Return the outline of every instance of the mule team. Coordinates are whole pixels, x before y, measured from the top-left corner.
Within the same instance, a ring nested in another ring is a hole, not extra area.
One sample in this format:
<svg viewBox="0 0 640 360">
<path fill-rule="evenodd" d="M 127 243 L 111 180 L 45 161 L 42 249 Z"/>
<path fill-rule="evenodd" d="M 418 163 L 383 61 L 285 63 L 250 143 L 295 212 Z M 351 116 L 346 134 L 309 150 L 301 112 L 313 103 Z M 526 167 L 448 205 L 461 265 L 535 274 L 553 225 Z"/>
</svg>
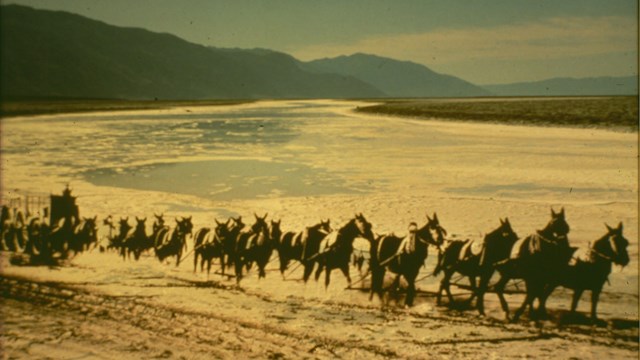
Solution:
<svg viewBox="0 0 640 360">
<path fill-rule="evenodd" d="M 446 230 L 441 226 L 435 212 L 421 228 L 412 222 L 408 236 L 374 235 L 371 225 L 361 213 L 335 231 L 328 220 L 308 227 L 299 232 L 282 232 L 280 220 L 267 222 L 267 215 L 255 217 L 254 223 L 248 227 L 240 217 L 230 218 L 225 222 L 215 221 L 215 227 L 202 228 L 194 232 L 191 217 L 176 218 L 174 226 L 166 225 L 162 215 L 155 215 L 151 235 L 146 232 L 146 219 L 136 218 L 135 228 L 128 224 L 128 218 L 121 218 L 116 227 L 110 215 L 103 222 L 108 228 L 108 248 L 117 249 L 123 258 L 134 257 L 137 261 L 142 253 L 153 249 L 160 262 L 175 255 L 177 267 L 187 254 L 187 238 L 194 236 L 194 272 L 198 265 L 209 274 L 213 259 L 219 259 L 221 275 L 231 266 L 238 284 L 243 276 L 243 269 L 249 270 L 255 263 L 259 277 L 264 277 L 274 249 L 278 254 L 280 273 L 284 276 L 293 260 L 303 267 L 303 281 L 308 281 L 315 268 L 315 280 L 319 279 L 324 270 L 325 286 L 329 286 L 331 271 L 338 268 L 351 284 L 349 269 L 354 252 L 354 239 L 363 238 L 369 242 L 369 271 L 371 278 L 370 298 L 376 295 L 382 299 L 385 291 L 399 289 L 401 277 L 407 284 L 405 304 L 412 307 L 416 293 L 416 278 L 427 257 L 430 245 L 438 251 L 438 261 L 432 275 L 444 274 L 437 296 L 438 305 L 444 292 L 452 304 L 453 297 L 449 288 L 452 276 L 456 273 L 468 277 L 472 291 L 469 302 L 475 300 L 478 311 L 484 315 L 484 295 L 492 288 L 497 294 L 507 318 L 511 315 L 504 294 L 506 285 L 510 279 L 522 279 L 526 285 L 526 297 L 511 319 L 516 321 L 528 307 L 532 316 L 545 316 L 546 300 L 557 286 L 563 286 L 574 290 L 570 311 L 574 311 L 584 290 L 591 290 L 591 317 L 595 321 L 599 295 L 614 263 L 625 267 L 629 262 L 628 241 L 624 238 L 622 222 L 615 228 L 609 227 L 602 237 L 592 242 L 586 259 L 575 259 L 576 248 L 570 246 L 568 239 L 570 228 L 566 221 L 564 209 L 557 213 L 552 209 L 550 223 L 534 234 L 521 238 L 514 232 L 508 219 L 500 219 L 500 226 L 489 233 L 480 241 L 446 239 Z M 70 252 L 82 252 L 97 242 L 96 218 L 66 221 L 51 228 L 32 220 L 26 225 L 24 219 L 2 215 L 2 246 L 4 250 L 56 254 L 63 257 Z M 385 287 L 385 275 L 387 271 L 395 275 L 391 285 Z M 489 282 L 496 272 L 500 279 L 490 287 Z M 539 306 L 533 309 L 536 298 Z"/>
</svg>

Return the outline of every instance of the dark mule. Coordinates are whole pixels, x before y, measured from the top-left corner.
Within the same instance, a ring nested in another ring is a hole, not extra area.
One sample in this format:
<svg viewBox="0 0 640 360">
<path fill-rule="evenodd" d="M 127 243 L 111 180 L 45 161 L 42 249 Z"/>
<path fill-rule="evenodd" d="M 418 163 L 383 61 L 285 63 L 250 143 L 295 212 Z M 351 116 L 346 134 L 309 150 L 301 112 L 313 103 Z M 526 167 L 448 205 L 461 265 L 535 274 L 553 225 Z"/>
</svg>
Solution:
<svg viewBox="0 0 640 360">
<path fill-rule="evenodd" d="M 11 217 L 9 208 L 7 205 L 3 205 L 0 211 L 0 233 L 3 233 L 5 228 L 7 225 Z"/>
<path fill-rule="evenodd" d="M 154 242 L 157 237 L 157 235 L 164 227 L 165 229 L 165 222 L 163 216 L 163 214 L 157 215 L 154 213 L 155 220 L 152 226 L 152 234 L 150 235 L 150 239 Z M 152 247 L 156 245 L 154 244 L 156 243 L 152 243 Z"/>
<path fill-rule="evenodd" d="M 229 218 L 233 222 L 227 226 L 228 230 L 228 234 L 223 240 L 223 255 L 221 259 L 221 271 L 224 276 L 225 273 L 225 268 L 230 267 L 234 264 L 236 256 L 236 246 L 240 233 L 244 229 L 245 225 L 242 220 L 241 215 L 236 218 Z"/>
<path fill-rule="evenodd" d="M 136 226 L 133 231 L 129 233 L 123 241 L 120 253 L 123 259 L 130 258 L 133 253 L 135 261 L 139 259 L 142 253 L 154 247 L 154 240 L 146 234 L 146 218 L 142 219 L 136 218 Z"/>
<path fill-rule="evenodd" d="M 74 230 L 76 223 L 75 218 L 71 217 L 67 217 L 61 219 L 56 225 L 51 228 L 46 239 L 49 248 L 48 253 L 52 256 L 57 255 L 62 258 L 67 258 L 69 254 L 69 246 L 74 236 Z"/>
<path fill-rule="evenodd" d="M 113 221 L 112 215 L 109 215 L 102 220 L 103 230 L 106 226 L 106 233 L 103 239 L 107 240 L 106 245 L 101 239 L 100 244 L 100 252 L 104 252 L 105 250 L 114 248 L 113 244 L 115 228 Z"/>
<path fill-rule="evenodd" d="M 616 264 L 624 267 L 629 264 L 630 259 L 627 250 L 629 243 L 622 233 L 623 229 L 622 223 L 619 223 L 618 228 L 612 228 L 605 224 L 608 230 L 604 236 L 594 242 L 590 248 L 588 259 L 584 260 L 578 259 L 573 263 L 566 267 L 560 274 L 559 285 L 574 290 L 571 306 L 571 312 L 574 313 L 576 309 L 582 293 L 586 290 L 591 290 L 591 319 L 594 323 L 597 319 L 597 306 L 604 283 L 608 281 L 608 277 L 611 272 L 612 264 Z M 553 287 L 549 286 L 547 290 L 548 295 L 553 291 Z"/>
<path fill-rule="evenodd" d="M 175 219 L 176 223 L 176 227 L 171 229 L 167 227 L 162 228 L 159 232 L 154 242 L 155 244 L 155 252 L 158 259 L 162 262 L 167 258 L 171 256 L 176 256 L 176 267 L 179 266 L 183 251 L 186 251 L 187 247 L 186 240 L 188 236 L 192 235 L 193 227 L 190 216 L 181 220 Z"/>
<path fill-rule="evenodd" d="M 382 301 L 384 291 L 383 286 L 385 274 L 387 270 L 397 275 L 390 288 L 394 290 L 399 286 L 400 276 L 404 278 L 408 284 L 405 306 L 413 306 L 416 291 L 415 286 L 415 280 L 428 255 L 428 245 L 439 247 L 443 244 L 446 230 L 441 227 L 435 212 L 433 218 L 427 216 L 428 222 L 418 230 L 416 223 L 410 224 L 409 235 L 401 238 L 394 235 L 383 236 L 376 243 L 372 242 L 371 254 L 371 273 L 372 279 L 370 300 L 375 292 Z M 435 238 L 432 231 L 436 234 Z"/>
<path fill-rule="evenodd" d="M 222 263 L 224 256 L 223 245 L 229 235 L 229 220 L 225 223 L 221 223 L 215 218 L 216 226 L 213 231 L 209 228 L 202 228 L 195 233 L 194 238 L 194 272 L 196 272 L 198 260 L 200 258 L 200 264 L 201 272 L 204 271 L 204 264 L 207 263 L 207 276 L 209 276 L 213 258 L 220 258 L 220 262 Z"/>
<path fill-rule="evenodd" d="M 124 245 L 125 240 L 129 234 L 129 233 L 133 228 L 128 222 L 128 217 L 124 218 L 120 218 L 118 225 L 118 233 L 114 235 L 109 239 L 109 243 L 108 248 L 111 249 L 115 249 L 119 252 L 121 252 Z M 109 220 L 105 219 L 105 224 L 109 226 L 110 228 L 115 227 L 111 222 L 110 218 L 109 216 Z"/>
<path fill-rule="evenodd" d="M 70 249 L 76 253 L 80 253 L 89 249 L 91 245 L 96 243 L 98 238 L 97 233 L 97 216 L 92 218 L 83 218 L 79 223 L 75 225 L 74 230 L 74 234 L 72 239 L 69 245 Z"/>
<path fill-rule="evenodd" d="M 514 245 L 509 258 L 497 264 L 496 268 L 500 274 L 500 278 L 494 287 L 499 298 L 507 319 L 509 319 L 509 309 L 504 294 L 504 288 L 510 279 L 523 279 L 526 285 L 526 297 L 519 309 L 514 313 L 513 321 L 517 321 L 528 305 L 533 316 L 533 301 L 537 298 L 539 302 L 538 315 L 542 317 L 546 315 L 546 307 L 547 288 L 557 286 L 561 271 L 565 268 L 575 249 L 569 246 L 567 235 L 571 229 L 565 219 L 564 208 L 558 214 L 551 209 L 551 219 L 544 229 L 523 239 L 518 240 Z"/>
<path fill-rule="evenodd" d="M 280 222 L 276 223 L 272 222 L 272 226 L 271 235 L 277 250 L 280 264 L 279 268 L 283 278 L 291 260 L 295 260 L 303 264 L 307 264 L 306 259 L 318 253 L 321 241 L 328 233 L 332 231 L 329 219 L 307 228 L 303 231 L 299 232 L 287 232 L 283 234 L 280 228 Z M 305 265 L 305 269 L 309 267 L 309 272 L 305 271 L 306 276 L 304 281 L 308 280 L 313 268 L 313 262 L 310 267 Z"/>
<path fill-rule="evenodd" d="M 27 241 L 24 252 L 31 255 L 43 255 L 47 254 L 47 250 L 45 248 L 46 243 L 45 238 L 46 231 L 44 227 L 39 218 L 32 218 L 29 222 L 26 229 L 27 233 Z"/>
<path fill-rule="evenodd" d="M 256 221 L 251 227 L 250 231 L 241 233 L 238 237 L 235 249 L 235 268 L 236 282 L 239 283 L 242 278 L 242 268 L 246 265 L 248 270 L 254 261 L 257 265 L 259 270 L 258 275 L 260 279 L 266 276 L 265 268 L 273 252 L 274 245 L 270 237 L 270 232 L 266 220 L 267 214 L 261 218 L 254 214 Z"/>
<path fill-rule="evenodd" d="M 512 247 L 519 237 L 513 230 L 507 217 L 505 220 L 500 219 L 500 227 L 485 235 L 482 242 L 477 242 L 470 240 L 451 240 L 438 257 L 438 263 L 433 273 L 436 277 L 441 270 L 445 274 L 441 281 L 437 297 L 437 304 L 440 305 L 442 292 L 446 292 L 450 305 L 454 302 L 450 289 L 450 281 L 455 272 L 469 278 L 470 283 L 473 293 L 468 302 L 470 303 L 479 292 L 476 283 L 477 276 L 486 281 L 491 278 L 494 271 L 493 264 L 508 257 Z M 481 282 L 482 288 L 486 289 L 487 283 Z"/>
<path fill-rule="evenodd" d="M 361 237 L 372 243 L 375 241 L 371 225 L 362 214 L 358 214 L 344 226 L 324 237 L 320 244 L 318 253 L 307 260 L 307 264 L 305 264 L 305 279 L 307 279 L 307 266 L 313 267 L 314 262 L 318 264 L 315 276 L 316 281 L 324 269 L 325 273 L 325 289 L 329 285 L 331 272 L 335 269 L 340 269 L 351 286 L 351 279 L 349 273 L 349 267 L 351 258 L 353 251 L 353 243 L 356 237 Z"/>
<path fill-rule="evenodd" d="M 27 242 L 27 235 L 24 216 L 23 216 L 22 212 L 14 209 L 12 214 L 8 207 L 4 206 L 2 210 L 2 223 L 1 240 L 2 244 L 0 244 L 4 250 L 22 252 Z"/>
</svg>

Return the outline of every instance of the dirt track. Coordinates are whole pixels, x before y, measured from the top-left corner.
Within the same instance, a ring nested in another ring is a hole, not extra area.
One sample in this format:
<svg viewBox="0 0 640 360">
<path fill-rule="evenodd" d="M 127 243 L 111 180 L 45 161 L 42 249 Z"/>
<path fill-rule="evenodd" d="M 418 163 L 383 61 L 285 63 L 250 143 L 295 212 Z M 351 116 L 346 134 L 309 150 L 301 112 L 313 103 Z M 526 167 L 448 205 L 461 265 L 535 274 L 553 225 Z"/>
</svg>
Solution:
<svg viewBox="0 0 640 360">
<path fill-rule="evenodd" d="M 390 310 L 311 300 L 290 296 L 283 301 L 257 292 L 245 291 L 216 282 L 191 282 L 167 277 L 154 285 L 140 285 L 125 296 L 107 285 L 102 292 L 91 285 L 38 281 L 3 275 L 0 279 L 3 297 L 2 312 L 3 323 L 2 344 L 4 358 L 305 358 L 496 358 L 548 357 L 561 358 L 605 357 L 610 358 L 637 358 L 637 328 L 626 330 L 574 326 L 562 329 L 548 323 L 540 327 L 527 324 L 507 325 L 499 321 L 451 312 L 428 316 L 417 311 Z"/>
</svg>

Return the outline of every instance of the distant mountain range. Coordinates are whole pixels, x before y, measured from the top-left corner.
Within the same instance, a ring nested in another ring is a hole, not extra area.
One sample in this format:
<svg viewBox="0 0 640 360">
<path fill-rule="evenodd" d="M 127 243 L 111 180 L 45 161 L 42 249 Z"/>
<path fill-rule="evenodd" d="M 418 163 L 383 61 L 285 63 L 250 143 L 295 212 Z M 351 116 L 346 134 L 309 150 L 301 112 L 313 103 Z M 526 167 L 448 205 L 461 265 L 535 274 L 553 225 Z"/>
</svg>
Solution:
<svg viewBox="0 0 640 360">
<path fill-rule="evenodd" d="M 190 43 L 171 34 L 156 33 L 142 29 L 117 27 L 70 13 L 35 9 L 17 5 L 0 6 L 0 90 L 3 98 L 107 98 L 130 99 L 245 99 L 272 98 L 345 98 L 424 97 L 460 97 L 502 95 L 566 95 L 572 91 L 569 87 L 554 86 L 562 91 L 553 94 L 538 83 L 505 85 L 477 86 L 454 76 L 439 74 L 420 64 L 364 54 L 302 62 L 287 54 L 263 49 L 220 49 Z M 614 89 L 616 94 L 624 94 L 628 86 L 603 87 L 598 84 L 593 85 L 599 89 Z M 584 91 L 587 86 L 581 83 L 576 90 Z M 626 94 L 637 94 L 637 80 L 634 91 Z"/>
<path fill-rule="evenodd" d="M 2 30 L 0 73 L 0 86 L 5 97 L 75 97 L 145 99 L 151 98 L 168 99 L 308 98 L 382 97 L 387 95 L 373 86 L 355 78 L 336 74 L 319 74 L 301 70 L 296 59 L 288 55 L 274 52 L 209 48 L 191 43 L 169 34 L 160 34 L 141 29 L 117 27 L 69 13 L 38 10 L 22 6 L 1 6 L 0 23 Z"/>
<path fill-rule="evenodd" d="M 583 78 L 556 78 L 534 82 L 525 82 L 509 84 L 493 85 L 484 85 L 483 87 L 497 96 L 572 96 L 570 95 L 583 96 L 612 95 L 638 95 L 638 76 L 628 76 L 626 77 L 605 77 Z"/>
<path fill-rule="evenodd" d="M 312 71 L 326 73 L 333 73 L 357 78 L 370 84 L 383 91 L 391 97 L 452 97 L 485 96 L 492 95 L 489 91 L 456 77 L 436 73 L 423 65 L 406 61 L 399 61 L 387 58 L 359 53 L 349 56 L 342 56 L 330 59 L 321 59 L 302 64 L 303 68 Z"/>
</svg>

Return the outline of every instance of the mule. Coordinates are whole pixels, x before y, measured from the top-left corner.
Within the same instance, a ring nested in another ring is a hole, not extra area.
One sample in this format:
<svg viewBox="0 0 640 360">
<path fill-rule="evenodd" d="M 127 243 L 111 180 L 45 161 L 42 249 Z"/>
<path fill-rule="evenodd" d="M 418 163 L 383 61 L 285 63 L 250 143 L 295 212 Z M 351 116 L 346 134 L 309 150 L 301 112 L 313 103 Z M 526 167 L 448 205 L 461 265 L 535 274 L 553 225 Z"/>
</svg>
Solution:
<svg viewBox="0 0 640 360">
<path fill-rule="evenodd" d="M 627 249 L 629 242 L 623 235 L 623 226 L 621 221 L 615 229 L 605 224 L 607 228 L 607 233 L 592 244 L 588 251 L 588 257 L 585 259 L 577 258 L 574 263 L 571 263 L 559 273 L 559 285 L 573 290 L 573 295 L 571 303 L 571 313 L 575 313 L 579 301 L 582 294 L 585 290 L 591 291 L 591 321 L 595 323 L 597 320 L 597 307 L 600 294 L 604 285 L 607 281 L 612 269 L 612 264 L 616 264 L 624 267 L 629 264 L 630 260 Z M 553 290 L 553 284 L 547 287 L 547 297 Z"/>
<path fill-rule="evenodd" d="M 282 233 L 280 226 L 280 222 L 272 222 L 271 231 L 271 235 L 278 253 L 279 261 L 279 269 L 284 279 L 285 272 L 288 268 L 291 261 L 295 260 L 304 265 L 309 263 L 305 260 L 318 253 L 321 241 L 326 235 L 332 231 L 330 223 L 330 220 L 324 221 L 321 220 L 318 224 L 305 228 L 305 230 L 298 232 L 290 232 Z M 302 276 L 304 280 L 307 281 L 313 269 L 313 264 L 310 266 L 305 266 L 305 269 L 310 268 L 310 271 L 305 271 L 306 277 Z"/>
<path fill-rule="evenodd" d="M 165 227 L 160 229 L 154 242 L 155 253 L 157 258 L 162 262 L 167 258 L 172 256 L 176 256 L 176 267 L 179 267 L 183 251 L 187 251 L 187 237 L 192 236 L 193 228 L 191 217 L 183 218 L 181 220 L 175 219 L 176 223 L 176 227 L 174 228 Z"/>
<path fill-rule="evenodd" d="M 416 292 L 415 283 L 416 278 L 428 255 L 428 246 L 432 245 L 438 248 L 443 244 L 446 230 L 440 226 L 436 213 L 431 219 L 427 214 L 427 223 L 419 229 L 415 223 L 410 224 L 410 234 L 406 237 L 398 237 L 393 234 L 380 237 L 377 243 L 372 243 L 371 252 L 371 281 L 370 300 L 375 293 L 382 301 L 384 292 L 383 285 L 386 271 L 390 271 L 396 275 L 391 287 L 394 291 L 399 285 L 400 277 L 404 278 L 408 285 L 405 300 L 405 307 L 413 306 Z"/>
<path fill-rule="evenodd" d="M 70 249 L 76 253 L 80 253 L 89 249 L 91 245 L 97 243 L 98 238 L 97 233 L 97 216 L 91 218 L 83 217 L 81 221 L 77 223 L 74 227 L 74 233 L 69 245 Z"/>
<path fill-rule="evenodd" d="M 254 261 L 258 267 L 258 278 L 264 278 L 266 275 L 265 268 L 273 252 L 274 245 L 270 237 L 270 232 L 266 221 L 267 213 L 262 218 L 254 214 L 256 220 L 248 232 L 240 233 L 237 240 L 235 250 L 235 268 L 236 282 L 239 283 L 243 276 L 242 271 L 243 266 L 247 266 L 249 270 L 251 265 Z"/>
<path fill-rule="evenodd" d="M 438 261 L 433 273 L 435 277 L 442 271 L 444 275 L 437 294 L 437 304 L 440 305 L 443 291 L 447 294 L 449 304 L 453 304 L 454 300 L 450 290 L 450 281 L 453 274 L 458 273 L 468 278 L 471 286 L 472 296 L 466 301 L 470 304 L 479 292 L 479 288 L 485 289 L 487 284 L 481 281 L 481 287 L 477 286 L 477 278 L 481 277 L 486 282 L 493 273 L 493 264 L 508 257 L 511 248 L 518 238 L 512 228 L 508 218 L 500 219 L 500 226 L 484 236 L 482 243 L 471 240 L 451 240 L 439 254 Z"/>
<path fill-rule="evenodd" d="M 39 218 L 32 218 L 29 222 L 26 228 L 27 236 L 27 242 L 25 247 L 24 252 L 31 255 L 40 255 L 46 253 L 44 249 L 45 242 L 44 237 L 43 225 Z"/>
<path fill-rule="evenodd" d="M 21 211 L 14 209 L 12 213 L 7 206 L 3 206 L 1 218 L 2 224 L 2 228 L 0 232 L 0 237 L 2 249 L 6 250 L 19 252 L 23 251 L 27 241 L 27 235 L 24 216 Z"/>
<path fill-rule="evenodd" d="M 155 218 L 154 222 L 152 226 L 152 233 L 149 238 L 154 240 L 157 239 L 157 235 L 165 226 L 165 221 L 163 217 L 164 215 L 162 214 L 158 215 L 154 213 L 154 218 Z M 151 245 L 153 246 L 157 245 L 155 243 Z"/>
<path fill-rule="evenodd" d="M 221 258 L 221 272 L 223 276 L 225 273 L 225 269 L 227 266 L 230 267 L 234 264 L 236 256 L 236 246 L 239 236 L 241 232 L 245 227 L 241 215 L 236 218 L 231 217 L 227 222 L 231 221 L 231 224 L 228 225 L 228 231 L 227 235 L 223 240 L 223 254 Z"/>
<path fill-rule="evenodd" d="M 507 321 L 509 317 L 509 307 L 504 295 L 504 288 L 511 279 L 523 279 L 526 285 L 526 295 L 522 304 L 515 312 L 512 321 L 517 321 L 524 311 L 529 307 L 531 316 L 536 315 L 533 306 L 533 301 L 537 298 L 539 303 L 537 313 L 539 317 L 546 317 L 546 290 L 548 286 L 553 287 L 557 286 L 560 273 L 572 256 L 575 249 L 569 246 L 568 235 L 570 228 L 565 218 L 564 207 L 557 213 L 551 208 L 551 219 L 543 229 L 523 239 L 518 240 L 512 247 L 509 258 L 496 264 L 496 269 L 500 274 L 500 278 L 494 287 L 499 299 Z"/>
<path fill-rule="evenodd" d="M 221 265 L 224 260 L 224 253 L 223 245 L 230 233 L 229 228 L 230 218 L 226 223 L 222 223 L 215 219 L 216 226 L 212 232 L 211 228 L 202 228 L 194 234 L 194 274 L 196 271 L 199 258 L 201 272 L 203 272 L 205 263 L 207 264 L 207 277 L 209 276 L 212 264 L 213 258 L 220 258 Z"/>
<path fill-rule="evenodd" d="M 309 266 L 313 267 L 316 262 L 318 266 L 315 275 L 315 279 L 318 280 L 322 272 L 325 271 L 325 289 L 329 286 L 331 272 L 335 269 L 340 269 L 351 287 L 351 278 L 349 272 L 349 267 L 351 258 L 353 251 L 353 243 L 356 237 L 362 237 L 371 243 L 375 241 L 372 230 L 372 226 L 361 213 L 355 215 L 355 217 L 339 229 L 324 237 L 321 241 L 319 247 L 319 252 L 309 258 L 306 258 L 305 274 L 305 278 L 308 278 L 306 272 Z"/>
<path fill-rule="evenodd" d="M 117 228 L 118 232 L 109 239 L 108 249 L 115 249 L 120 253 L 124 244 L 125 239 L 129 236 L 129 232 L 134 228 L 128 223 L 128 217 L 124 218 L 120 218 Z M 109 216 L 108 220 L 105 218 L 105 224 L 111 229 L 116 227 L 113 225 Z"/>
<path fill-rule="evenodd" d="M 57 255 L 62 258 L 67 258 L 69 255 L 69 245 L 74 236 L 74 229 L 77 223 L 74 217 L 61 218 L 57 225 L 52 226 L 48 233 L 45 241 L 47 242 L 49 249 L 47 252 L 52 256 Z"/>
<path fill-rule="evenodd" d="M 147 218 L 140 219 L 136 216 L 136 227 L 126 237 L 123 241 L 121 249 L 121 255 L 124 261 L 127 257 L 130 258 L 133 253 L 135 261 L 139 260 L 142 253 L 154 247 L 154 240 L 146 234 L 146 222 Z"/>
</svg>

